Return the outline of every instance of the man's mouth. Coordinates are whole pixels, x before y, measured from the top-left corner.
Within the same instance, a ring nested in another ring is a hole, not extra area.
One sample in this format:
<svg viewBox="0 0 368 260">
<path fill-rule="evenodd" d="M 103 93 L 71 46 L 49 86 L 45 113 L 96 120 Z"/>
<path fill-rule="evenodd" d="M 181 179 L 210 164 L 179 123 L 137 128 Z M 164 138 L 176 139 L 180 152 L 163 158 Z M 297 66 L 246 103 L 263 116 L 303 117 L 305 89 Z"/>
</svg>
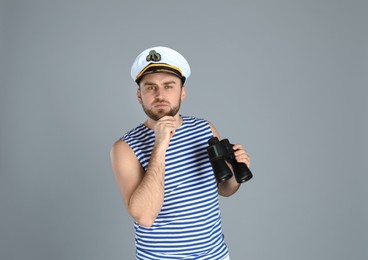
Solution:
<svg viewBox="0 0 368 260">
<path fill-rule="evenodd" d="M 156 102 L 155 104 L 154 102 L 154 107 L 163 107 L 168 106 L 168 103 L 166 102 Z"/>
</svg>

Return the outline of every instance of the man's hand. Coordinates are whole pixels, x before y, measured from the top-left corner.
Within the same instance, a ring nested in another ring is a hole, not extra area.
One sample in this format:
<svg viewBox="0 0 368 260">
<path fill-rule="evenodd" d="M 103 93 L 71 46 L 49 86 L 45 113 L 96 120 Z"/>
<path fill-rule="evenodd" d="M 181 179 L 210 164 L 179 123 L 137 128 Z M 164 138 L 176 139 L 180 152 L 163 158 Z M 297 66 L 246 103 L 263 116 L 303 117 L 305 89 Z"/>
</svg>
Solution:
<svg viewBox="0 0 368 260">
<path fill-rule="evenodd" d="M 159 119 L 154 127 L 155 136 L 155 140 L 156 144 L 160 144 L 168 146 L 169 143 L 171 138 L 175 133 L 176 128 L 177 124 L 177 119 L 171 116 L 165 116 L 160 119 Z"/>
<path fill-rule="evenodd" d="M 250 158 L 248 153 L 243 149 L 242 145 L 238 144 L 236 144 L 233 146 L 235 158 L 238 163 L 245 163 L 248 167 L 249 169 L 250 165 Z"/>
</svg>

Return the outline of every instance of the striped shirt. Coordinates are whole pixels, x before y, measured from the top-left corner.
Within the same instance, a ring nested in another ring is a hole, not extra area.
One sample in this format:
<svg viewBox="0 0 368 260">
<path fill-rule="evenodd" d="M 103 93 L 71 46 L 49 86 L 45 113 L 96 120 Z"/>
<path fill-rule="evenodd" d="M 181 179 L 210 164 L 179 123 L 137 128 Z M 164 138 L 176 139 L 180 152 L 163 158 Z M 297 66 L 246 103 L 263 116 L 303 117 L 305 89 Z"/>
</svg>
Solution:
<svg viewBox="0 0 368 260">
<path fill-rule="evenodd" d="M 167 259 L 185 259 L 220 260 L 228 256 L 228 249 L 224 241 L 221 225 L 221 219 L 218 198 L 217 185 L 206 149 L 208 145 L 207 141 L 213 136 L 209 123 L 205 120 L 187 116 L 182 116 L 183 122 L 172 137 L 166 153 L 165 170 L 165 192 L 163 206 L 154 223 L 151 227 L 140 226 L 137 222 L 134 223 L 135 230 L 136 260 L 154 259 L 162 260 Z M 153 131 L 142 124 L 121 137 L 133 150 L 142 166 L 146 171 L 152 153 L 155 137 Z"/>
</svg>

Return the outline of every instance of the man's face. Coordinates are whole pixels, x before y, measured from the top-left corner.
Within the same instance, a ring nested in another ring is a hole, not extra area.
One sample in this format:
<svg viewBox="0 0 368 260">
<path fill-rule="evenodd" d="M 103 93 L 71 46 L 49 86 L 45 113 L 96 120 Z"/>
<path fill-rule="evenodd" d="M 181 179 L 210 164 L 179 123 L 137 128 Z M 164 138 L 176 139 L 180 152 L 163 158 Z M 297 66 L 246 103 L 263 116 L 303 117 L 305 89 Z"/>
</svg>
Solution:
<svg viewBox="0 0 368 260">
<path fill-rule="evenodd" d="M 176 76 L 172 75 L 168 73 L 154 73 L 144 76 L 140 82 L 139 87 L 137 91 L 137 95 L 138 99 L 141 104 L 144 111 L 148 117 L 156 121 L 165 116 L 175 116 L 179 111 L 181 103 L 185 97 L 185 86 L 183 86 L 181 80 Z"/>
</svg>

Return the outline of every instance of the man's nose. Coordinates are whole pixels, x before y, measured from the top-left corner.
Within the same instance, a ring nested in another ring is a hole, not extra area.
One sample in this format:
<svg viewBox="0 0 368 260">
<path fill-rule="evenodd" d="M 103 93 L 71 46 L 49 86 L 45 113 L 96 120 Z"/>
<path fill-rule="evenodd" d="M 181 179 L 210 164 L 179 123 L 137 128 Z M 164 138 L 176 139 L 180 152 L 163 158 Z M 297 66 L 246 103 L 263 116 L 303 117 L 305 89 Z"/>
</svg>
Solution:
<svg viewBox="0 0 368 260">
<path fill-rule="evenodd" d="M 158 88 L 157 88 L 155 92 L 155 97 L 157 98 L 161 98 L 162 96 L 162 90 Z"/>
</svg>

